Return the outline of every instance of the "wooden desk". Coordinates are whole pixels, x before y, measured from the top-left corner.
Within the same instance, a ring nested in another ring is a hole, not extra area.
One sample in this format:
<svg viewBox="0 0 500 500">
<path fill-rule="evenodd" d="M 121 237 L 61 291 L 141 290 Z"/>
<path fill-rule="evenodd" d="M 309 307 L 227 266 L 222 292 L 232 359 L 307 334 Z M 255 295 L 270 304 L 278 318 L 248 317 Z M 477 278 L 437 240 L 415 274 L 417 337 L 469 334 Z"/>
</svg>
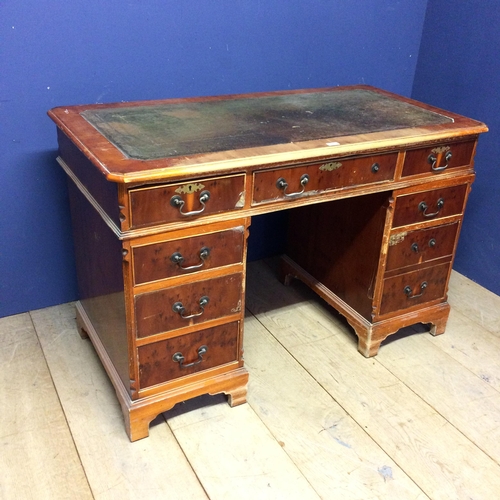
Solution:
<svg viewBox="0 0 500 500">
<path fill-rule="evenodd" d="M 429 324 L 432 335 L 443 334 L 448 316 L 447 286 L 468 193 L 474 178 L 473 159 L 478 135 L 488 129 L 481 123 L 366 86 L 353 87 L 204 98 L 54 108 L 48 113 L 58 126 L 59 162 L 69 177 L 80 298 L 76 314 L 82 335 L 89 335 L 117 392 L 131 441 L 147 436 L 150 420 L 179 402 L 206 393 L 227 393 L 231 406 L 245 402 L 248 376 L 242 358 L 247 237 L 251 216 L 281 210 L 289 210 L 287 253 L 282 258 L 283 281 L 299 277 L 349 320 L 359 339 L 359 352 L 368 357 L 376 354 L 382 340 L 401 328 L 419 322 Z"/>
</svg>

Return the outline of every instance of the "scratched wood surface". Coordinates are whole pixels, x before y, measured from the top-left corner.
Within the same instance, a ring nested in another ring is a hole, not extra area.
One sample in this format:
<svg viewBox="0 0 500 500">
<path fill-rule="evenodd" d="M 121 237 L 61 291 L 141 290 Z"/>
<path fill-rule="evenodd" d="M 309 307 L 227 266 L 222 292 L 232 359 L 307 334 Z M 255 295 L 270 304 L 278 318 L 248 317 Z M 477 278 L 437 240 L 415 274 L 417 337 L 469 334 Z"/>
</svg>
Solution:
<svg viewBox="0 0 500 500">
<path fill-rule="evenodd" d="M 68 137 L 84 147 L 90 159 L 108 180 L 122 183 L 172 180 L 189 176 L 245 170 L 249 167 L 304 160 L 304 149 L 311 158 L 358 154 L 363 151 L 420 143 L 423 135 L 427 141 L 480 134 L 488 129 L 482 123 L 368 86 L 310 89 L 241 95 L 59 107 L 47 113 Z"/>
<path fill-rule="evenodd" d="M 98 108 L 85 111 L 81 114 L 103 135 L 130 158 L 145 160 L 174 157 L 314 140 L 334 136 L 338 137 L 398 129 L 441 124 L 450 124 L 453 120 L 442 114 L 435 113 L 366 89 L 353 89 L 343 92 L 315 92 L 198 102 L 168 103 L 142 106 Z"/>
<path fill-rule="evenodd" d="M 179 405 L 155 421 L 148 438 L 131 444 L 126 436 L 117 400 L 89 341 L 78 337 L 72 303 L 0 319 L 0 378 L 3 386 L 0 419 L 2 438 L 0 498 L 153 498 L 228 499 L 232 498 L 305 499 L 496 499 L 500 490 L 500 329 L 500 298 L 454 272 L 450 288 L 451 316 L 446 334 L 432 338 L 419 327 L 409 328 L 382 346 L 376 358 L 365 359 L 356 350 L 356 338 L 346 323 L 310 291 L 295 281 L 289 288 L 278 283 L 272 264 L 249 263 L 245 328 L 245 361 L 250 374 L 248 404 L 231 409 L 222 396 L 204 397 Z"/>
</svg>

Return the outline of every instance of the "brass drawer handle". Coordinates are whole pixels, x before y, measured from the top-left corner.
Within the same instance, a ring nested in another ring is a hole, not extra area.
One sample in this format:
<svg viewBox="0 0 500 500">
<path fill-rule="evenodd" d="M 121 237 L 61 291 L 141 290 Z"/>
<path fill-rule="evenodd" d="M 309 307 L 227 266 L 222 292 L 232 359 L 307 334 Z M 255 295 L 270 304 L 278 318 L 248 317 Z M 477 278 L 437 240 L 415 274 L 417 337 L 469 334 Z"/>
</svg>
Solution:
<svg viewBox="0 0 500 500">
<path fill-rule="evenodd" d="M 186 212 L 182 211 L 185 202 L 180 195 L 175 195 L 171 198 L 170 202 L 171 206 L 179 209 L 179 213 L 183 216 L 191 216 L 200 214 L 204 211 L 206 207 L 206 203 L 210 200 L 210 192 L 206 190 L 201 192 L 199 197 L 199 201 L 202 206 L 202 209 Z"/>
<path fill-rule="evenodd" d="M 207 354 L 208 348 L 206 345 L 203 345 L 198 348 L 197 352 L 198 356 L 197 360 L 191 363 L 184 364 L 185 359 L 181 352 L 177 352 L 172 356 L 172 360 L 179 363 L 180 368 L 188 368 L 200 364 L 203 360 L 203 355 Z"/>
<path fill-rule="evenodd" d="M 306 184 L 308 183 L 310 179 L 308 174 L 303 174 L 300 178 L 300 185 L 302 186 L 302 190 L 297 192 L 291 193 L 287 193 L 286 190 L 288 188 L 288 184 L 285 179 L 281 177 L 277 180 L 276 185 L 277 188 L 283 191 L 284 196 L 288 198 L 295 197 L 304 193 Z"/>
<path fill-rule="evenodd" d="M 414 299 L 422 296 L 424 292 L 428 285 L 429 284 L 425 281 L 421 283 L 420 287 L 421 293 L 419 294 L 413 295 L 413 291 L 411 287 L 409 286 L 405 286 L 404 291 L 404 292 L 408 299 Z"/>
<path fill-rule="evenodd" d="M 179 267 L 182 271 L 188 271 L 198 269 L 204 266 L 205 260 L 210 254 L 210 249 L 206 247 L 202 247 L 199 252 L 200 263 L 195 265 L 187 266 L 182 266 L 183 262 L 184 262 L 184 258 L 180 252 L 176 252 L 171 256 L 170 260 Z"/>
<path fill-rule="evenodd" d="M 442 171 L 446 169 L 449 165 L 448 164 L 452 157 L 452 152 L 448 151 L 445 156 L 446 163 L 440 167 L 436 167 L 437 159 L 437 157 L 433 154 L 429 155 L 427 160 L 430 165 L 431 163 L 431 169 L 436 172 Z"/>
<path fill-rule="evenodd" d="M 200 311 L 189 315 L 185 315 L 185 308 L 181 302 L 177 302 L 172 305 L 172 310 L 180 315 L 184 319 L 189 319 L 201 316 L 204 312 L 204 308 L 209 302 L 209 296 L 204 296 L 200 298 L 199 303 Z"/>
<path fill-rule="evenodd" d="M 418 210 L 423 213 L 424 217 L 430 218 L 435 216 L 439 214 L 440 210 L 443 208 L 444 204 L 444 200 L 443 198 L 439 198 L 436 205 L 437 207 L 437 211 L 431 213 L 427 213 L 428 208 L 429 208 L 426 202 L 424 201 L 420 202 L 418 206 Z"/>
</svg>

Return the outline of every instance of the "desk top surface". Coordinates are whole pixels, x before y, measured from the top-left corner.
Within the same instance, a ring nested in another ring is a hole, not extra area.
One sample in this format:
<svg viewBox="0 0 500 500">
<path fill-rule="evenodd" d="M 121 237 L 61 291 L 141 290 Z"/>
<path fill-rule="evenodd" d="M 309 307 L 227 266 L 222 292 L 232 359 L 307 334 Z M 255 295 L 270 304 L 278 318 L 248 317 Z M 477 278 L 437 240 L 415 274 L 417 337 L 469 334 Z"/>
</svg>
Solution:
<svg viewBox="0 0 500 500">
<path fill-rule="evenodd" d="M 488 130 L 482 123 L 367 86 L 350 87 L 188 99 L 178 99 L 55 108 L 48 113 L 56 123 L 110 180 L 125 182 L 169 178 L 169 173 L 184 168 L 189 175 L 198 167 L 201 173 L 237 168 L 250 161 L 268 164 L 297 160 L 300 155 L 311 158 L 315 157 L 354 154 L 373 147 L 383 148 L 390 141 L 395 145 L 437 139 L 444 135 L 455 136 L 476 134 Z"/>
</svg>

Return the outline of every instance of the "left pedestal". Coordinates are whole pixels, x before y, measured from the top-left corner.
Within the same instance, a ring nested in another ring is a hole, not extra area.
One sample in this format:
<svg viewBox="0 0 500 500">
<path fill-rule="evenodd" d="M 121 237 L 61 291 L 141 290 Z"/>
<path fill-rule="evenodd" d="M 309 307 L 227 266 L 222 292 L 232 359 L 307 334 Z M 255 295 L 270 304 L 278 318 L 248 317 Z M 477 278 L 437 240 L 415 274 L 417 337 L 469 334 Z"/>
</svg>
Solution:
<svg viewBox="0 0 500 500">
<path fill-rule="evenodd" d="M 69 190 L 73 223 L 78 282 L 80 299 L 76 307 L 77 323 L 82 337 L 89 337 L 114 387 L 123 412 L 126 430 L 131 441 L 147 437 L 150 423 L 157 415 L 170 409 L 177 403 L 205 394 L 226 393 L 231 407 L 246 402 L 248 374 L 242 363 L 245 265 L 249 218 L 184 227 L 177 223 L 173 229 L 165 224 L 158 230 L 120 232 L 103 206 L 73 171 L 63 162 L 69 175 Z"/>
</svg>

